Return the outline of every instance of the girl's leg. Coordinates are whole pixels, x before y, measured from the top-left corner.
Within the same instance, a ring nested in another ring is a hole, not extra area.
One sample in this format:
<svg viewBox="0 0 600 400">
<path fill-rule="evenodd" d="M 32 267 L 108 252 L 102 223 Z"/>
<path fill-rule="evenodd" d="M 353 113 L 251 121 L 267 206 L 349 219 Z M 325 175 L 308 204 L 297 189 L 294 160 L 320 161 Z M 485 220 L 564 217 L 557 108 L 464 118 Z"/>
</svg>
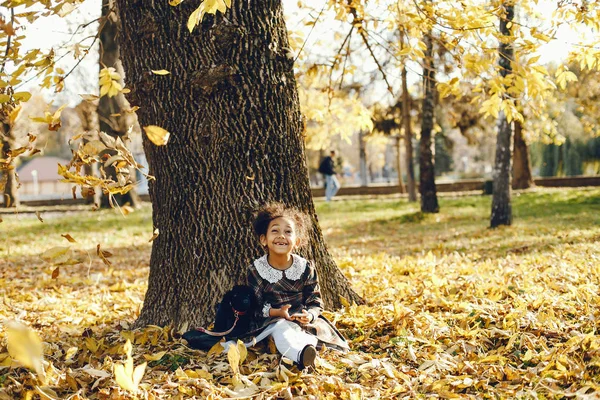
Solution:
<svg viewBox="0 0 600 400">
<path fill-rule="evenodd" d="M 301 363 L 300 356 L 301 353 L 304 348 L 309 345 L 316 346 L 318 341 L 316 337 L 303 331 L 297 324 L 286 320 L 281 320 L 276 323 L 272 334 L 276 347 L 281 354 L 294 361 Z"/>
</svg>

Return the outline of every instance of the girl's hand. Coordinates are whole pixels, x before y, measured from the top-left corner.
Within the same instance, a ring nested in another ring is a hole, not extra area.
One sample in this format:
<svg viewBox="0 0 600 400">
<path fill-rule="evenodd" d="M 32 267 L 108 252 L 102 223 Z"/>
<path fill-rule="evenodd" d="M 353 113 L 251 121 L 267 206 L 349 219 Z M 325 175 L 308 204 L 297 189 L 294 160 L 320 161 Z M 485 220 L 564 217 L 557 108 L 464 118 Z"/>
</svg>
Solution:
<svg viewBox="0 0 600 400">
<path fill-rule="evenodd" d="M 293 320 L 288 311 L 290 309 L 291 305 L 287 304 L 289 305 L 285 305 L 278 309 L 272 308 L 271 308 L 269 312 L 270 316 L 283 318 L 287 320 Z"/>
<path fill-rule="evenodd" d="M 301 313 L 297 313 L 292 315 L 291 318 L 303 324 L 307 324 L 311 322 L 312 316 L 307 310 L 303 309 Z"/>
</svg>

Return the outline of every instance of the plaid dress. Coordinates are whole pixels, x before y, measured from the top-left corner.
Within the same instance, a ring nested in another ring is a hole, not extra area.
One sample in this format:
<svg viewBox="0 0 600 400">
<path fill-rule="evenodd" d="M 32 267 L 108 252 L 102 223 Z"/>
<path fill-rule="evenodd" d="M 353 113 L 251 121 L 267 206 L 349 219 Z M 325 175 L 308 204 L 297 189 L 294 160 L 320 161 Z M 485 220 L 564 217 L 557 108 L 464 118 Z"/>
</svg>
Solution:
<svg viewBox="0 0 600 400">
<path fill-rule="evenodd" d="M 288 311 L 290 315 L 300 312 L 304 309 L 313 315 L 313 320 L 310 324 L 300 325 L 305 331 L 317 337 L 320 343 L 345 351 L 349 349 L 347 342 L 335 327 L 321 314 L 323 307 L 318 280 L 314 266 L 305 259 L 293 253 L 293 264 L 285 270 L 279 270 L 270 266 L 267 260 L 267 255 L 255 260 L 248 270 L 247 285 L 253 289 L 256 297 L 258 306 L 254 319 L 254 330 L 251 334 L 258 334 L 267 326 L 282 318 L 269 316 L 269 308 L 280 308 L 288 303 L 291 307 Z"/>
</svg>

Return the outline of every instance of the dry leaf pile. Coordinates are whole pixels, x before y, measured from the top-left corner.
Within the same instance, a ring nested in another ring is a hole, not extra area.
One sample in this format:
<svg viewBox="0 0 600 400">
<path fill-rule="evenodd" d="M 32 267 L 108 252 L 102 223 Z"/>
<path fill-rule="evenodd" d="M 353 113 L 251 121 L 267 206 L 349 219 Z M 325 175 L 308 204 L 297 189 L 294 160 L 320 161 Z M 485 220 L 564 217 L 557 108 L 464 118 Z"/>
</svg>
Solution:
<svg viewBox="0 0 600 400">
<path fill-rule="evenodd" d="M 315 371 L 302 373 L 267 346 L 255 351 L 233 346 L 225 354 L 218 345 L 209 352 L 190 350 L 171 327 L 148 327 L 142 330 L 130 330 L 143 302 L 152 229 L 146 209 L 117 220 L 99 221 L 110 212 L 78 214 L 77 218 L 44 215 L 44 225 L 60 224 L 62 231 L 39 244 L 12 237 L 14 247 L 0 271 L 1 303 L 0 398 L 86 399 L 285 398 L 375 399 L 380 398 L 597 398 L 600 393 L 600 336 L 597 331 L 600 314 L 600 229 L 597 221 L 586 216 L 579 220 L 572 214 L 537 220 L 557 242 L 526 250 L 521 243 L 511 251 L 505 249 L 494 251 L 477 241 L 518 242 L 517 236 L 531 234 L 525 216 L 521 225 L 483 233 L 473 227 L 486 223 L 476 217 L 479 211 L 463 214 L 464 201 L 443 203 L 440 217 L 410 218 L 394 226 L 399 236 L 387 235 L 390 249 L 408 242 L 401 236 L 424 230 L 419 240 L 440 239 L 438 218 L 446 218 L 459 234 L 443 243 L 422 242 L 425 252 L 382 251 L 378 246 L 343 248 L 335 231 L 341 227 L 332 214 L 344 211 L 350 220 L 364 227 L 366 236 L 354 236 L 357 241 L 388 229 L 386 218 L 354 205 L 334 211 L 321 204 L 319 211 L 328 240 L 334 244 L 334 256 L 356 290 L 370 302 L 365 307 L 347 304 L 342 310 L 326 314 L 350 340 L 353 351 L 344 355 L 329 351 L 322 353 Z M 75 225 L 87 219 L 99 219 L 98 225 L 109 223 L 112 230 L 102 232 L 103 237 L 78 236 Z M 54 278 L 52 260 L 82 260 L 78 265 L 65 264 Z M 11 221 L 5 214 L 3 224 L 41 223 L 34 215 L 30 221 Z M 71 248 L 57 255 L 43 252 L 59 246 Z M 128 235 L 132 247 L 117 247 Z M 472 251 L 455 251 L 470 242 Z M 395 211 L 407 214 L 404 206 Z"/>
</svg>

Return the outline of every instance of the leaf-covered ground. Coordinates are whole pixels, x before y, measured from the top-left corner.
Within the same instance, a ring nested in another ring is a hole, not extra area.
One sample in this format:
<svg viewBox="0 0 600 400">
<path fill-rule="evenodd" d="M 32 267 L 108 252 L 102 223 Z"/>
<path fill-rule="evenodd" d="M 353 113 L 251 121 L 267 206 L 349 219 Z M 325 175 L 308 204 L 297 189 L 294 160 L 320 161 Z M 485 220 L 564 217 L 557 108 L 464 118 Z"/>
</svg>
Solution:
<svg viewBox="0 0 600 400">
<path fill-rule="evenodd" d="M 314 373 L 303 373 L 268 350 L 250 351 L 235 374 L 228 356 L 190 350 L 167 328 L 149 327 L 141 332 L 129 330 L 142 304 L 148 270 L 152 231 L 150 211 L 147 206 L 124 217 L 113 211 L 65 213 L 41 212 L 43 223 L 33 214 L 0 214 L 0 319 L 20 321 L 37 333 L 44 345 L 36 351 L 35 338 L 26 328 L 5 322 L 0 329 L 0 399 L 27 398 L 115 399 L 124 398 L 231 398 L 235 397 L 360 399 L 391 398 L 597 398 L 600 394 L 600 336 L 597 331 L 600 314 L 600 189 L 536 190 L 514 196 L 514 226 L 493 230 L 487 229 L 491 197 L 474 196 L 441 199 L 441 213 L 422 216 L 417 205 L 393 198 L 316 203 L 320 220 L 332 253 L 356 289 L 370 302 L 365 306 L 351 306 L 329 315 L 351 341 L 353 351 L 346 355 L 324 352 Z M 6 334 L 11 333 L 12 349 L 30 369 L 19 367 L 8 353 Z M 39 255 L 56 246 L 70 247 L 46 256 L 47 262 Z M 123 388 L 135 388 L 134 367 L 141 378 L 137 393 Z M 103 254 L 112 266 L 107 265 L 98 254 Z M 66 264 L 56 268 L 56 259 Z"/>
</svg>

